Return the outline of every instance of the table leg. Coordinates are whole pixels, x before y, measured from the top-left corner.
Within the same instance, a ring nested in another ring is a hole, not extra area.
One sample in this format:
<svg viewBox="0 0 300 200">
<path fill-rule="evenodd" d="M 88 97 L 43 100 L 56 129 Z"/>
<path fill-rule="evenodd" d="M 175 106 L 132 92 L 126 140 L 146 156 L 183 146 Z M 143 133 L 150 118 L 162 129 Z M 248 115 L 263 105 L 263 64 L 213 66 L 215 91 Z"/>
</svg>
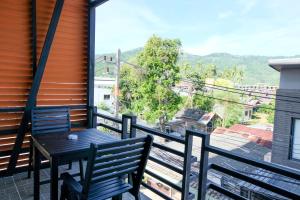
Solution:
<svg viewBox="0 0 300 200">
<path fill-rule="evenodd" d="M 34 146 L 33 147 L 33 156 L 34 162 L 33 160 L 34 174 L 34 200 L 39 200 L 40 196 L 40 153 L 38 149 Z"/>
<path fill-rule="evenodd" d="M 58 200 L 58 162 L 55 158 L 51 158 L 50 162 L 51 174 L 50 174 L 51 176 L 50 191 L 51 192 L 50 197 L 51 195 L 51 200 Z"/>
<path fill-rule="evenodd" d="M 112 197 L 112 200 L 122 200 L 122 194 Z"/>
</svg>

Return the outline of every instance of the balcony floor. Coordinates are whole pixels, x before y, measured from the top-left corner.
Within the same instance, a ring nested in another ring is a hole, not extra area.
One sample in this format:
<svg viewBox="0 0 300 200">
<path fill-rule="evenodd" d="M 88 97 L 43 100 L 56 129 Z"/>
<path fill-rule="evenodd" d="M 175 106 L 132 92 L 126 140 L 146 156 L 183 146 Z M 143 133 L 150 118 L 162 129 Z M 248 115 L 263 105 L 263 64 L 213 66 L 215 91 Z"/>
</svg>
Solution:
<svg viewBox="0 0 300 200">
<path fill-rule="evenodd" d="M 22 172 L 24 173 L 15 174 L 14 176 L 4 177 L 0 178 L 0 199 L 3 200 L 32 200 L 33 198 L 33 173 L 31 179 L 27 179 L 27 172 Z M 44 184 L 40 186 L 41 194 L 40 199 L 43 200 L 49 200 L 50 198 L 50 185 L 48 184 Z M 78 165 L 77 163 L 73 163 L 73 165 L 72 170 L 67 170 L 69 166 L 65 165 L 60 167 L 60 173 L 63 172 L 67 171 L 71 173 L 75 173 L 78 172 Z M 49 179 L 50 176 L 49 169 L 44 169 L 40 171 L 41 177 L 41 181 Z M 133 199 L 130 194 L 126 194 L 122 195 L 124 200 L 129 200 Z M 146 196 L 141 193 L 142 200 L 150 200 Z M 62 183 L 60 180 L 59 185 Z"/>
</svg>

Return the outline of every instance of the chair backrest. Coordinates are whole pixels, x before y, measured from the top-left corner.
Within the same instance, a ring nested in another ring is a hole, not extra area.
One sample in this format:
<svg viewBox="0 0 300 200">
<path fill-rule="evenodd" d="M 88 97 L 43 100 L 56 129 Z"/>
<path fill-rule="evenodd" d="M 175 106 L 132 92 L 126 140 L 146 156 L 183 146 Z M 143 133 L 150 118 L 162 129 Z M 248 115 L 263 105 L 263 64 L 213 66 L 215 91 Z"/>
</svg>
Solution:
<svg viewBox="0 0 300 200">
<path fill-rule="evenodd" d="M 71 128 L 70 119 L 69 108 L 67 107 L 37 107 L 31 110 L 31 131 L 32 135 L 43 134 L 53 133 L 60 132 L 69 132 Z"/>
<path fill-rule="evenodd" d="M 153 136 L 147 135 L 149 136 L 143 137 L 130 139 L 126 139 L 115 142 L 103 144 L 95 145 L 97 144 L 91 144 L 90 151 L 85 178 L 85 181 L 83 185 L 83 195 L 88 196 L 89 187 L 94 184 L 111 179 L 118 177 L 130 176 L 134 176 L 133 189 L 138 190 L 142 181 L 145 169 L 149 155 L 153 140 Z"/>
</svg>

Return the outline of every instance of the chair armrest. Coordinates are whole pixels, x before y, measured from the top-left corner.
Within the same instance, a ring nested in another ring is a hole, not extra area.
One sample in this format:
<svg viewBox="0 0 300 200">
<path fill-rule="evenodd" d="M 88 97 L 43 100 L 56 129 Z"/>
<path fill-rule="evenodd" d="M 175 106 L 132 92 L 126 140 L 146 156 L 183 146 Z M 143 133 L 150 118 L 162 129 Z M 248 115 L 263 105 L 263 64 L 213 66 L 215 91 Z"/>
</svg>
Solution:
<svg viewBox="0 0 300 200">
<path fill-rule="evenodd" d="M 70 192 L 74 192 L 78 194 L 81 194 L 82 192 L 82 185 L 73 178 L 70 174 L 66 172 L 66 173 L 61 174 L 61 179 L 63 180 L 63 184 L 65 184 L 67 188 L 68 188 Z"/>
</svg>

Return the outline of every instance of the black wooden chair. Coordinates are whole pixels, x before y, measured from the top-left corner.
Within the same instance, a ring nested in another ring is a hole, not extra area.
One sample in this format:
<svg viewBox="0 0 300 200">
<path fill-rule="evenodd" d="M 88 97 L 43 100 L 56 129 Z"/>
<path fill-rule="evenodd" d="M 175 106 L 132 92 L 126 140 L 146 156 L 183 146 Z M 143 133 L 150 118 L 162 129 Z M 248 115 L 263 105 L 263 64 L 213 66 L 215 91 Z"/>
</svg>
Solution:
<svg viewBox="0 0 300 200">
<path fill-rule="evenodd" d="M 31 110 L 31 135 L 49 134 L 54 133 L 63 133 L 70 132 L 71 128 L 69 107 L 59 106 L 61 107 L 37 107 Z M 28 178 L 30 178 L 31 177 L 33 154 L 32 140 L 30 140 L 30 152 L 29 157 Z M 82 179 L 82 162 L 80 159 L 79 164 L 81 177 Z M 72 163 L 70 160 L 69 165 L 69 169 L 73 168 L 72 167 Z"/>
<path fill-rule="evenodd" d="M 120 141 L 99 145 L 91 144 L 89 157 L 84 181 L 80 183 L 75 180 L 69 173 L 63 173 L 61 176 L 63 183 L 61 187 L 61 200 L 88 200 L 86 199 L 100 200 L 110 198 L 119 199 L 123 193 L 130 192 L 136 199 L 140 199 L 140 187 L 142 180 L 153 139 L 150 135 L 146 137 L 121 140 Z"/>
</svg>

